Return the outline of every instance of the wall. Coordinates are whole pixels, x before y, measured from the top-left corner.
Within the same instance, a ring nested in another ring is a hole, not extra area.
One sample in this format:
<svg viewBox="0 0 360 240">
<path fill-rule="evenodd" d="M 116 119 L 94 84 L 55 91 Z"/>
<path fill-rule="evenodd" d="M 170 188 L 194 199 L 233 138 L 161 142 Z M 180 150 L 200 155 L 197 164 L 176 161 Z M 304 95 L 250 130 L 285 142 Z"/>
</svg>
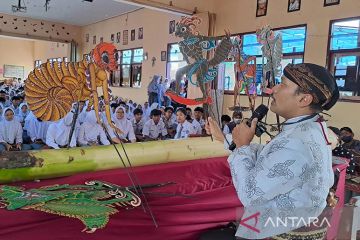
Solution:
<svg viewBox="0 0 360 240">
<path fill-rule="evenodd" d="M 41 60 L 43 64 L 45 62 L 50 58 L 68 57 L 69 60 L 70 58 L 70 44 L 66 43 L 62 43 L 45 41 L 34 41 L 34 60 Z"/>
<path fill-rule="evenodd" d="M 47 61 L 47 58 L 70 57 L 69 48 L 67 43 L 59 43 L 46 41 L 34 40 L 11 37 L 0 36 L 0 68 L 3 68 L 4 64 L 11 65 L 24 66 L 24 80 L 28 75 L 34 68 L 34 64 L 35 60 L 42 60 L 43 63 Z M 0 74 L 0 79 L 2 79 L 4 75 Z"/>
<path fill-rule="evenodd" d="M 356 0 L 341 0 L 341 3 L 338 5 L 323 7 L 324 0 L 301 1 L 301 7 L 300 11 L 287 13 L 288 1 L 282 0 L 269 0 L 267 15 L 263 17 L 256 17 L 256 1 L 252 0 L 225 0 L 223 1 L 216 1 L 215 6 L 215 11 L 217 16 L 216 25 L 216 34 L 221 35 L 224 33 L 224 29 L 228 29 L 233 33 L 241 33 L 254 31 L 262 26 L 269 24 L 271 27 L 276 28 L 303 24 L 307 24 L 307 35 L 305 53 L 305 62 L 312 62 L 321 65 L 325 67 L 326 59 L 329 25 L 330 20 L 335 19 L 351 17 L 356 16 L 360 16 L 360 1 Z"/>
<path fill-rule="evenodd" d="M 201 12 L 214 12 L 215 10 L 215 3 L 220 1 L 218 0 L 172 0 L 172 6 L 177 8 L 184 9 L 190 11 L 194 11 L 195 7 L 196 8 L 198 13 Z M 161 3 L 167 5 L 169 5 L 170 0 L 154 0 L 153 2 Z"/>
<path fill-rule="evenodd" d="M 0 68 L 3 69 L 4 64 L 11 65 L 24 66 L 24 79 L 34 67 L 34 44 L 32 40 L 25 40 L 13 38 L 8 38 L 0 37 Z M 0 74 L 0 79 L 3 79 L 3 73 Z"/>
<path fill-rule="evenodd" d="M 301 11 L 287 13 L 288 0 L 269 0 L 267 15 L 263 17 L 256 17 L 256 0 L 225 0 L 221 1 L 211 0 L 206 1 L 174 0 L 173 6 L 189 10 L 193 10 L 195 6 L 201 11 L 216 12 L 215 35 L 224 35 L 224 29 L 229 29 L 231 33 L 237 33 L 252 32 L 263 25 L 268 24 L 275 28 L 303 24 L 307 24 L 307 36 L 305 50 L 305 62 L 311 62 L 326 66 L 329 20 L 351 17 L 360 15 L 360 0 L 341 0 L 340 5 L 323 7 L 323 0 L 301 1 Z M 146 87 L 150 77 L 154 74 L 165 75 L 166 67 L 166 62 L 160 62 L 160 52 L 166 50 L 167 43 L 171 43 L 179 40 L 168 34 L 168 22 L 173 19 L 178 20 L 179 16 L 143 9 L 138 11 L 82 28 L 83 51 L 88 52 L 93 48 L 91 35 L 104 36 L 104 41 L 109 41 L 111 33 L 121 32 L 126 29 L 130 30 L 139 27 L 144 27 L 144 41 L 129 41 L 128 46 L 118 45 L 119 50 L 144 46 L 144 52 L 149 52 L 149 60 L 143 62 L 143 83 L 141 89 L 119 88 L 112 89 L 115 94 L 142 101 L 146 100 Z M 359 116 L 344 118 L 345 113 L 352 112 L 353 108 L 358 108 L 359 104 L 339 102 L 330 112 L 332 117 L 328 124 L 340 127 L 347 125 L 354 128 L 356 135 L 360 137 L 360 125 L 355 121 Z M 232 106 L 232 96 L 225 95 L 224 100 L 223 111 L 231 116 L 228 106 Z M 199 91 L 191 87 L 189 93 L 190 97 L 199 96 Z M 153 68 L 150 60 L 154 55 L 158 60 Z M 275 114 L 269 114 L 268 122 L 275 122 Z M 90 33 L 90 43 L 85 43 L 85 33 Z M 246 105 L 248 101 L 246 97 L 241 97 L 241 102 Z M 206 35 L 208 23 L 201 27 Z M 167 5 L 167 0 L 156 0 Z M 257 103 L 262 100 L 259 96 Z"/>
<path fill-rule="evenodd" d="M 161 51 L 167 51 L 167 43 L 172 43 L 180 41 L 175 36 L 169 34 L 169 21 L 174 20 L 179 20 L 179 16 L 151 10 L 146 9 L 142 9 L 131 13 L 120 16 L 94 24 L 82 28 L 82 53 L 88 53 L 96 46 L 93 43 L 93 36 L 96 35 L 96 42 L 99 43 L 100 36 L 104 38 L 104 42 L 110 42 L 111 34 L 115 34 L 115 42 L 116 40 L 116 33 L 121 31 L 121 43 L 114 43 L 119 50 L 143 47 L 144 51 L 148 53 L 148 60 L 144 60 L 142 67 L 142 81 L 141 88 L 132 88 L 118 87 L 112 88 L 114 95 L 134 99 L 139 102 L 147 101 L 147 87 L 153 75 L 158 74 L 166 77 L 166 61 L 161 61 Z M 208 27 L 208 13 L 203 13 L 198 16 L 202 19 L 202 23 L 199 27 L 200 32 L 207 35 Z M 128 44 L 123 46 L 123 30 L 128 30 L 129 35 Z M 130 41 L 130 34 L 132 29 L 136 29 L 136 41 Z M 138 40 L 138 29 L 143 26 L 143 40 Z M 155 56 L 156 60 L 155 64 L 153 67 L 151 59 Z M 196 94 L 195 88 L 190 90 L 191 94 Z M 86 34 L 89 34 L 89 42 L 86 42 Z"/>
<path fill-rule="evenodd" d="M 236 1 L 238 0 L 226 0 L 214 3 L 217 17 L 216 22 L 216 34 L 222 35 L 224 29 L 228 29 L 233 33 L 238 33 L 251 32 L 264 25 L 268 24 L 275 28 L 303 24 L 307 24 L 307 32 L 304 61 L 326 66 L 329 28 L 330 20 L 337 19 L 360 16 L 360 1 L 356 0 L 341 0 L 340 5 L 323 7 L 323 0 L 301 1 L 301 7 L 300 11 L 288 13 L 287 8 L 288 1 L 280 0 L 269 0 L 267 15 L 263 17 L 256 18 L 256 1 L 250 0 Z M 360 108 L 360 103 L 338 102 L 330 112 L 332 116 L 328 124 L 338 127 L 348 126 L 352 127 L 359 139 L 360 137 L 360 126 L 357 120 L 360 118 L 360 111 L 353 111 Z M 233 105 L 233 96 L 225 95 L 224 100 L 223 111 L 231 116 L 231 112 L 227 108 Z M 241 97 L 241 103 L 247 106 L 248 102 L 247 97 Z M 270 115 L 270 122 L 275 122 L 275 117 Z M 350 111 L 355 115 L 349 116 Z M 262 101 L 259 96 L 257 102 Z"/>
<path fill-rule="evenodd" d="M 20 37 L 32 39 L 36 39 L 53 41 L 58 42 L 69 42 L 73 41 L 80 42 L 80 36 L 81 28 L 77 26 L 69 25 L 65 24 L 39 20 L 28 18 L 19 17 L 0 13 L 0 34 L 3 35 Z"/>
<path fill-rule="evenodd" d="M 170 20 L 178 20 L 180 16 L 147 9 L 142 9 L 131 13 L 81 28 L 55 23 L 43 22 L 52 33 L 45 33 L 49 30 L 41 29 L 41 21 L 17 18 L 18 29 L 14 29 L 10 23 L 14 22 L 14 17 L 2 14 L 4 21 L 0 21 L 1 34 L 18 34 L 36 38 L 58 39 L 60 41 L 70 41 L 76 38 L 83 53 L 89 52 L 95 45 L 92 44 L 92 36 L 96 34 L 98 43 L 100 36 L 104 37 L 104 41 L 110 41 L 110 35 L 121 31 L 121 44 L 114 43 L 120 49 L 126 49 L 140 47 L 144 47 L 144 52 L 148 52 L 148 60 L 143 62 L 143 74 L 142 85 L 140 89 L 126 88 L 112 88 L 115 94 L 142 102 L 147 99 L 146 88 L 151 76 L 155 74 L 166 75 L 166 62 L 160 62 L 160 52 L 167 50 L 167 44 L 179 41 L 173 36 L 168 34 L 168 25 Z M 199 1 L 187 0 L 173 0 L 173 6 L 193 10 L 195 6 L 204 13 L 199 16 L 204 20 L 199 30 L 203 35 L 208 33 L 208 18 L 207 11 L 216 13 L 215 35 L 224 35 L 224 29 L 229 29 L 231 33 L 251 32 L 268 23 L 273 27 L 283 27 L 301 24 L 307 24 L 307 36 L 305 50 L 305 62 L 313 62 L 325 66 L 327 55 L 327 47 L 329 24 L 329 20 L 356 16 L 360 16 L 360 0 L 341 0 L 340 5 L 323 7 L 323 0 L 301 1 L 301 7 L 300 11 L 288 13 L 287 8 L 288 0 L 269 0 L 267 16 L 255 18 L 256 0 L 225 0 L 221 1 L 215 0 L 203 0 Z M 354 120 L 359 118 L 359 111 L 352 111 L 359 108 L 359 104 L 340 102 L 329 113 L 333 115 L 328 124 L 340 127 L 347 125 L 353 127 L 357 136 L 360 137 L 360 125 Z M 9 48 L 1 44 L 0 48 L 7 54 L 2 54 L 1 58 L 7 55 L 12 56 L 21 56 L 21 62 L 30 59 L 25 50 L 20 51 L 21 46 L 10 45 L 14 49 L 9 52 Z M 122 45 L 123 30 L 128 30 L 130 35 L 132 29 L 136 29 L 136 41 L 129 41 L 128 45 Z M 232 105 L 232 96 L 226 95 L 224 101 L 224 113 L 229 113 L 228 107 Z M 143 27 L 144 35 L 143 40 L 137 40 L 138 27 Z M 198 95 L 200 93 L 194 88 L 190 88 L 190 97 Z M 26 71 L 30 71 L 34 61 L 30 63 L 20 63 L 28 66 Z M 151 64 L 151 57 L 156 57 L 157 60 L 153 68 Z M 242 96 L 241 101 L 247 106 L 247 98 Z M 25 20 L 29 21 L 29 25 L 25 24 L 21 25 L 18 23 Z M 85 35 L 89 33 L 89 44 L 85 40 Z M 274 122 L 275 118 L 270 115 L 269 121 Z M 345 117 L 350 111 L 354 116 Z M 168 0 L 156 0 L 167 4 Z M 20 59 L 15 59 L 17 66 Z M 14 61 L 7 57 L 8 62 Z M 56 30 L 60 31 L 58 36 Z M 15 44 L 15 41 L 10 43 Z"/>
</svg>

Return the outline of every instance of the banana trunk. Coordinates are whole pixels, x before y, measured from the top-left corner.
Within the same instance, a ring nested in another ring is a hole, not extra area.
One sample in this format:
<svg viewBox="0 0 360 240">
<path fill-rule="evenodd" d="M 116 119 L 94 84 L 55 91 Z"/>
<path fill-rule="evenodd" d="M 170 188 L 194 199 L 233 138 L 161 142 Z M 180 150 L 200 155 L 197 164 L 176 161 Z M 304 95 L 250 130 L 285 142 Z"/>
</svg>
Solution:
<svg viewBox="0 0 360 240">
<path fill-rule="evenodd" d="M 85 147 L 55 150 L 45 150 L 22 152 L 8 152 L 0 156 L 0 183 L 5 183 L 38 179 L 45 179 L 72 175 L 78 173 L 120 168 L 124 167 L 122 162 L 113 145 L 111 145 L 107 146 Z M 133 167 L 155 164 L 166 163 L 225 156 L 229 155 L 228 151 L 224 150 L 223 144 L 212 140 L 208 137 L 203 138 L 194 138 L 183 140 L 172 140 L 125 144 L 124 147 Z M 116 145 L 121 157 L 128 167 L 128 164 L 122 145 Z"/>
</svg>

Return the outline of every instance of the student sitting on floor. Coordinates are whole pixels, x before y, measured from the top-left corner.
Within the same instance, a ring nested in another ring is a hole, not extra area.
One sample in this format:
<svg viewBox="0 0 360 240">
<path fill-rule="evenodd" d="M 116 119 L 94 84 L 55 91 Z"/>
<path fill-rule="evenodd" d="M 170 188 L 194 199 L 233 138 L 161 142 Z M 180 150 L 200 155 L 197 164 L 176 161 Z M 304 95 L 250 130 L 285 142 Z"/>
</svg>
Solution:
<svg viewBox="0 0 360 240">
<path fill-rule="evenodd" d="M 132 122 L 132 124 L 137 141 L 143 141 L 143 135 L 142 133 L 144 125 L 143 116 L 143 111 L 140 109 L 137 108 L 133 110 L 134 118 L 131 122 Z"/>
<path fill-rule="evenodd" d="M 147 121 L 144 125 L 143 129 L 143 133 L 144 139 L 148 141 L 155 140 L 165 139 L 165 138 L 167 134 L 167 130 L 164 123 L 161 118 L 161 110 L 155 109 L 154 108 L 151 112 L 151 119 Z"/>
<path fill-rule="evenodd" d="M 37 118 L 36 117 L 31 111 L 27 117 L 26 117 L 25 121 L 25 125 L 27 130 L 27 134 L 30 138 L 30 143 L 31 149 L 37 150 L 40 149 L 47 148 L 46 143 L 45 145 L 46 139 L 47 131 L 51 123 L 52 122 L 43 121 Z"/>
<path fill-rule="evenodd" d="M 191 123 L 194 129 L 195 134 L 198 135 L 202 135 L 202 129 L 200 123 L 195 119 L 191 118 L 191 116 L 189 115 L 187 115 L 186 118 L 187 121 Z"/>
<path fill-rule="evenodd" d="M 110 143 L 106 136 L 106 135 L 101 125 L 97 123 L 96 115 L 94 110 L 90 110 L 92 111 L 86 112 L 86 117 L 85 121 L 80 127 L 78 139 L 78 142 L 79 146 L 96 146 L 101 144 L 104 145 L 110 145 Z"/>
<path fill-rule="evenodd" d="M 114 129 L 108 126 L 108 128 L 112 141 L 116 143 L 125 142 L 132 142 L 130 143 L 136 142 L 136 138 L 132 124 L 128 119 L 126 119 L 125 115 L 126 109 L 122 106 L 120 106 L 116 108 L 114 117 L 112 119 L 115 125 L 121 132 L 120 134 Z"/>
<path fill-rule="evenodd" d="M 196 107 L 194 110 L 194 119 L 198 122 L 199 122 L 203 131 L 204 134 L 205 132 L 205 120 L 203 119 L 204 113 L 204 109 L 201 107 Z"/>
<path fill-rule="evenodd" d="M 168 134 L 167 136 L 170 138 L 174 138 L 176 131 L 177 124 L 176 117 L 175 115 L 175 119 L 173 118 L 174 114 L 173 115 L 174 109 L 171 107 L 166 107 L 164 110 L 164 114 L 162 118 L 163 121 L 167 130 Z"/>
<path fill-rule="evenodd" d="M 29 145 L 25 144 L 22 144 L 23 142 L 22 136 L 23 130 L 21 125 L 19 121 L 16 120 L 14 116 L 15 114 L 14 110 L 10 108 L 5 108 L 3 112 L 3 120 L 0 125 L 0 152 L 8 151 L 12 151 L 29 150 L 31 149 Z"/>
<path fill-rule="evenodd" d="M 191 123 L 186 120 L 187 113 L 185 109 L 183 108 L 178 108 L 176 112 L 177 119 L 178 123 L 175 136 L 174 139 L 180 139 L 187 138 L 192 134 L 196 134 L 196 133 Z"/>
<path fill-rule="evenodd" d="M 73 114 L 74 113 L 70 112 L 62 119 L 60 121 L 51 123 L 47 131 L 46 140 L 46 145 L 51 148 L 57 149 L 62 148 L 67 148 L 70 136 L 71 127 L 72 129 Z M 70 147 L 76 147 L 76 141 L 78 130 L 80 126 L 79 122 L 77 121 L 75 125 L 75 128 L 71 138 L 70 145 Z"/>
</svg>

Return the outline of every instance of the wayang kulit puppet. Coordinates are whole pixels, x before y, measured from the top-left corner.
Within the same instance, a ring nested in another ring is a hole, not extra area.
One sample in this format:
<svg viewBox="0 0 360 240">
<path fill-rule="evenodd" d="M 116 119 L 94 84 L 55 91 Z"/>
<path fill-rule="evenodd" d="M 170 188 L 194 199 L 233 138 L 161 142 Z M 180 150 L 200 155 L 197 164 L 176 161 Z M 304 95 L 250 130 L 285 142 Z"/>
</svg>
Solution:
<svg viewBox="0 0 360 240">
<path fill-rule="evenodd" d="M 262 45 L 262 49 L 261 47 L 263 58 L 266 58 L 266 63 L 263 63 L 263 69 L 264 79 L 262 82 L 262 88 L 265 93 L 268 93 L 268 89 L 273 87 L 276 83 L 275 78 L 276 76 L 280 76 L 282 69 L 281 70 L 282 50 L 282 38 L 281 34 L 275 34 L 273 30 L 272 30 L 268 24 L 256 31 L 257 38 L 258 42 Z"/>
<path fill-rule="evenodd" d="M 86 58 L 79 62 L 47 62 L 36 68 L 30 73 L 25 83 L 25 90 L 26 100 L 30 109 L 36 117 L 44 121 L 56 121 L 63 118 L 72 108 L 72 104 L 81 101 L 89 101 L 89 106 L 94 106 L 94 108 L 98 122 L 100 123 L 97 87 L 101 87 L 103 91 L 106 115 L 108 123 L 113 129 L 117 128 L 111 123 L 110 106 L 110 90 L 108 86 L 108 77 L 107 73 L 116 69 L 118 57 L 118 52 L 113 44 L 105 43 L 100 43 L 91 51 L 90 58 Z"/>
<path fill-rule="evenodd" d="M 218 65 L 226 59 L 232 47 L 232 45 L 229 32 L 225 37 L 211 37 L 199 35 L 199 31 L 196 31 L 196 26 L 202 22 L 198 17 L 194 16 L 192 17 L 182 17 L 180 21 L 176 24 L 175 36 L 182 38 L 183 40 L 179 42 L 180 50 L 183 55 L 187 65 L 177 70 L 176 75 L 176 83 L 177 87 L 176 92 L 169 90 L 167 91 L 167 95 L 173 100 L 179 103 L 187 105 L 211 104 L 212 100 L 210 96 L 209 83 L 214 80 L 218 72 Z M 190 99 L 184 98 L 179 95 L 179 86 L 184 76 L 184 74 L 190 83 L 199 87 L 202 93 L 202 97 L 194 99 Z M 212 58 L 208 59 L 204 56 L 206 52 L 214 49 L 214 53 Z M 194 80 L 193 76 L 196 76 L 196 81 Z"/>
<path fill-rule="evenodd" d="M 234 102 L 233 100 L 234 105 L 231 107 L 229 107 L 229 110 L 236 111 L 243 111 L 247 109 L 254 110 L 256 95 L 257 97 L 256 80 L 256 56 L 249 56 L 245 54 L 241 51 L 242 47 L 242 40 L 238 35 L 233 42 L 233 47 L 230 53 L 229 57 L 235 61 L 234 68 L 235 77 L 234 94 Z M 243 91 L 248 97 L 249 103 L 249 107 L 245 107 L 240 105 L 240 100 L 237 100 L 239 96 Z"/>
<path fill-rule="evenodd" d="M 109 216 L 119 212 L 115 207 L 120 207 L 128 209 L 137 207 L 141 205 L 141 199 L 127 187 L 121 187 L 117 185 L 100 181 L 90 181 L 82 185 L 71 185 L 67 184 L 42 187 L 37 189 L 25 189 L 21 187 L 4 185 L 0 186 L 0 206 L 9 210 L 35 210 L 78 219 L 82 221 L 85 226 L 82 232 L 92 233 L 101 228 L 105 227 L 109 221 Z"/>
</svg>

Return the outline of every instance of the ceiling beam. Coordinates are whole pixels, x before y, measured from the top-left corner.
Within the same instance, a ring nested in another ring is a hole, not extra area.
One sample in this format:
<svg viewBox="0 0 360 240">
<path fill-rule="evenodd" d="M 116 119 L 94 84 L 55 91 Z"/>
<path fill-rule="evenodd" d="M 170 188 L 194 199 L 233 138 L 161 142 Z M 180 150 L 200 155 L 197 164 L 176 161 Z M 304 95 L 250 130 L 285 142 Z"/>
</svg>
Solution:
<svg viewBox="0 0 360 240">
<path fill-rule="evenodd" d="M 194 14 L 194 12 L 189 10 L 162 3 L 149 0 L 113 0 L 115 1 L 125 3 L 131 5 L 142 7 L 155 10 L 169 13 L 179 15 L 185 15 L 190 16 Z"/>
</svg>

